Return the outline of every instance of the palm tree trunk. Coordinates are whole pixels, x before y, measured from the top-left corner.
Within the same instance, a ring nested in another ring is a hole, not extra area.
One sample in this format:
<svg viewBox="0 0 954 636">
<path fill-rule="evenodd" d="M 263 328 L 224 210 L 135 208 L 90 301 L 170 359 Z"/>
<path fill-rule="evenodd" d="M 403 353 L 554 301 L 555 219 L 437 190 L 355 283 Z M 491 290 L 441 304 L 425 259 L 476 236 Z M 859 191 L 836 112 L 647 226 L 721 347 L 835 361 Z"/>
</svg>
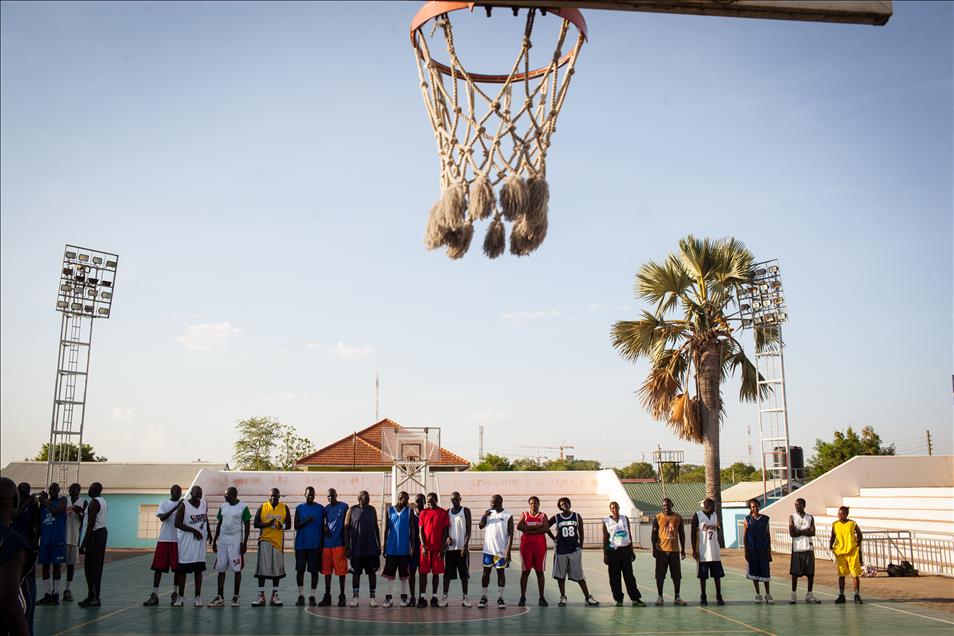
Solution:
<svg viewBox="0 0 954 636">
<path fill-rule="evenodd" d="M 698 366 L 697 385 L 700 400 L 707 499 L 711 498 L 715 503 L 719 521 L 719 544 L 724 547 L 724 536 L 722 525 L 720 455 L 720 420 L 722 407 L 720 389 L 721 361 L 721 344 L 717 339 L 712 339 L 701 347 Z"/>
</svg>

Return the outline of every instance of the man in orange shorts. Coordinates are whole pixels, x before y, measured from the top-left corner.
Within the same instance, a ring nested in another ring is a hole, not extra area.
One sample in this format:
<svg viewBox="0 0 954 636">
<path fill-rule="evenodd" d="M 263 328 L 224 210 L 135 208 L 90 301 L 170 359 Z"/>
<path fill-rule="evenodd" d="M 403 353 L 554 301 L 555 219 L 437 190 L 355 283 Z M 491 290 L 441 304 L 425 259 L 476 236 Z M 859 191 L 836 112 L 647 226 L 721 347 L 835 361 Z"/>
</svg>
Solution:
<svg viewBox="0 0 954 636">
<path fill-rule="evenodd" d="M 330 488 L 327 493 L 328 504 L 324 510 L 324 532 L 321 565 L 321 570 L 325 578 L 325 594 L 318 606 L 322 607 L 331 606 L 331 588 L 332 574 L 339 576 L 339 594 L 337 604 L 338 608 L 347 606 L 345 594 L 346 578 L 348 571 L 348 565 L 344 538 L 345 520 L 349 507 L 346 503 L 338 501 L 335 488 Z"/>
<path fill-rule="evenodd" d="M 447 510 L 439 507 L 437 494 L 432 492 L 427 495 L 427 506 L 420 514 L 419 522 L 422 545 L 422 550 L 419 567 L 420 577 L 419 601 L 418 606 L 425 602 L 427 576 L 430 572 L 432 579 L 432 596 L 430 600 L 430 607 L 439 607 L 439 602 L 437 596 L 439 577 L 445 573 L 444 553 L 446 549 L 449 526 L 449 518 Z"/>
</svg>

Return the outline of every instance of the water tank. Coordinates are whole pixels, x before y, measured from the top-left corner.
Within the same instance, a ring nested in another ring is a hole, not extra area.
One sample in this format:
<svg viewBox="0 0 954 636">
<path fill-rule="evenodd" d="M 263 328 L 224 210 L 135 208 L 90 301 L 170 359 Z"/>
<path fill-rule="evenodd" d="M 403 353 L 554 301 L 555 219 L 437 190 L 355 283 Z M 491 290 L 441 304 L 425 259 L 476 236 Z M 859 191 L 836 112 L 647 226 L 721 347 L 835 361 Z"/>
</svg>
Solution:
<svg viewBox="0 0 954 636">
<path fill-rule="evenodd" d="M 802 480 L 805 478 L 805 472 L 804 453 L 802 447 L 796 446 L 789 446 L 789 453 L 791 457 L 793 479 Z M 777 467 L 784 467 L 786 464 L 786 456 L 784 451 L 784 447 L 774 447 L 773 460 L 773 465 Z"/>
</svg>

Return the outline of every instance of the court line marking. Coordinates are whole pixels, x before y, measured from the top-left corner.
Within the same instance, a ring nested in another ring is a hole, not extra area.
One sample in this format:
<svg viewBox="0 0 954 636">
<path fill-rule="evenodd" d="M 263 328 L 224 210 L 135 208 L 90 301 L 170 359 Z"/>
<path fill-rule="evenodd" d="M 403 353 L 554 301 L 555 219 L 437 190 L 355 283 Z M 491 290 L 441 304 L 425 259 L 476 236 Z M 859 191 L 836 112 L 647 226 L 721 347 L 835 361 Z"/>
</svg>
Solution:
<svg viewBox="0 0 954 636">
<path fill-rule="evenodd" d="M 104 615 L 77 625 L 75 625 L 65 630 L 56 633 L 54 636 L 58 636 L 65 634 L 113 616 L 129 609 L 127 606 Z"/>
<path fill-rule="evenodd" d="M 529 613 L 530 609 L 526 607 L 516 609 L 521 610 L 511 614 L 501 615 L 488 614 L 483 616 L 478 615 L 473 618 L 450 619 L 444 620 L 408 621 L 390 622 L 386 620 L 351 618 L 327 615 L 314 610 L 319 609 L 308 607 L 304 611 L 313 616 L 335 620 L 350 622 L 375 623 L 383 623 L 393 625 L 417 625 L 436 624 L 457 623 L 481 621 L 499 620 L 517 617 Z"/>
<path fill-rule="evenodd" d="M 711 614 L 732 622 L 746 627 L 752 630 L 752 631 L 770 636 L 778 636 L 772 632 L 766 631 L 744 622 L 724 615 L 708 608 L 700 606 L 696 608 L 704 612 Z"/>
</svg>

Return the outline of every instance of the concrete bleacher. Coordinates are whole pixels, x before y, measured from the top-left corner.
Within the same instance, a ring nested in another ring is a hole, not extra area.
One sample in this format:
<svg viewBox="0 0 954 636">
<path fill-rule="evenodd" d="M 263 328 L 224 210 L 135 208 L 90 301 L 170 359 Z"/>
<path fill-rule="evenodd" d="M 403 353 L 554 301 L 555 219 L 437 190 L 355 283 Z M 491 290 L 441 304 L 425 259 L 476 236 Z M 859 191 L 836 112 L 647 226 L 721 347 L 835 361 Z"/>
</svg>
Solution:
<svg viewBox="0 0 954 636">
<path fill-rule="evenodd" d="M 954 488 L 945 487 L 911 488 L 866 488 L 862 487 L 857 496 L 844 496 L 841 504 L 850 507 L 850 515 L 863 529 L 900 529 L 920 533 L 930 533 L 954 535 Z M 826 506 L 824 515 L 816 516 L 816 523 L 829 525 L 837 519 L 838 506 Z"/>
<path fill-rule="evenodd" d="M 577 471 L 434 472 L 429 475 L 428 489 L 439 493 L 442 507 L 450 507 L 450 492 L 460 491 L 463 505 L 471 508 L 474 524 L 489 506 L 491 495 L 498 494 L 504 497 L 504 507 L 517 515 L 527 508 L 527 500 L 532 494 L 540 498 L 542 510 L 551 516 L 558 512 L 557 500 L 564 496 L 571 498 L 573 509 L 586 519 L 591 538 L 595 538 L 596 522 L 607 515 L 610 501 L 618 501 L 622 513 L 633 519 L 638 514 L 613 470 Z M 368 490 L 372 504 L 380 511 L 391 502 L 390 473 L 370 472 L 265 472 L 202 470 L 193 483 L 202 487 L 212 521 L 224 498 L 225 489 L 234 485 L 239 491 L 239 497 L 254 511 L 268 498 L 271 488 L 278 487 L 282 493 L 282 500 L 292 509 L 304 500 L 304 489 L 312 485 L 317 491 L 316 501 L 326 504 L 326 491 L 335 487 L 340 501 L 354 505 L 361 490 Z M 286 547 L 293 547 L 294 530 L 286 532 Z M 472 534 L 472 544 L 480 539 L 477 531 Z M 258 535 L 253 529 L 252 539 Z"/>
</svg>

